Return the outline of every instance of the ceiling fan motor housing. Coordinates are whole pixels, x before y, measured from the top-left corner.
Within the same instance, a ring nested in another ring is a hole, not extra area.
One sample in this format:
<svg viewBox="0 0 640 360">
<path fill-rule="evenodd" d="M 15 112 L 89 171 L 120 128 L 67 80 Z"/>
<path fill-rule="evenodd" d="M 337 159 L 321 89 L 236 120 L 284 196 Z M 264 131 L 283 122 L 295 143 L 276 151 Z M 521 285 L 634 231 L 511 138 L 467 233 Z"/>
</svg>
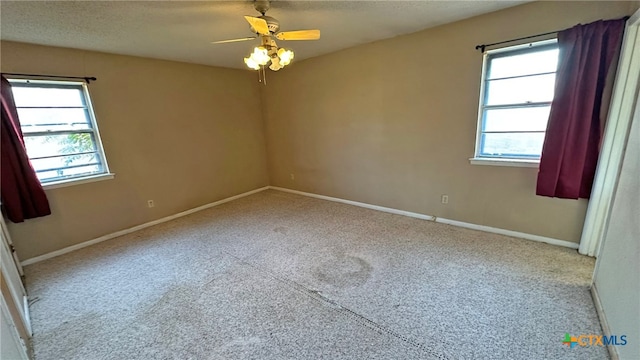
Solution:
<svg viewBox="0 0 640 360">
<path fill-rule="evenodd" d="M 254 0 L 254 8 L 259 12 L 264 15 L 270 8 L 270 1 L 268 0 Z"/>
<path fill-rule="evenodd" d="M 280 26 L 278 20 L 272 17 L 264 15 L 260 16 L 259 17 L 267 22 L 268 28 L 271 33 L 275 33 L 279 30 Z"/>
</svg>

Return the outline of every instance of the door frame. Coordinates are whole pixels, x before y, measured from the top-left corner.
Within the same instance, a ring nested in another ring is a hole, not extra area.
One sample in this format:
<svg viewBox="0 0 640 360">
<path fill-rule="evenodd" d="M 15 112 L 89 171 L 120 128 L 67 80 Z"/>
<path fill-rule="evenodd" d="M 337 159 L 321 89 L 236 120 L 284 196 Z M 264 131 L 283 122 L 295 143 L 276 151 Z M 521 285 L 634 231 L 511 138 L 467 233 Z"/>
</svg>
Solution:
<svg viewBox="0 0 640 360">
<path fill-rule="evenodd" d="M 636 110 L 636 101 L 640 87 L 640 9 L 627 20 L 624 38 L 608 117 L 592 190 L 588 206 L 579 247 L 578 253 L 594 257 L 598 257 L 602 244 L 602 240 L 606 231 L 619 176 L 632 120 Z"/>
<path fill-rule="evenodd" d="M 3 295 L 0 297 L 1 326 L 6 329 L 4 331 L 0 330 L 0 357 L 4 355 L 8 352 L 12 355 L 18 354 L 20 360 L 29 360 L 29 351 L 26 343 L 20 335 L 20 331 L 18 329 L 11 311 Z M 11 350 L 8 350 L 4 347 L 7 347 Z"/>
<path fill-rule="evenodd" d="M 10 318 L 9 328 L 16 331 L 14 335 L 19 337 L 23 350 L 28 352 L 26 343 L 28 344 L 32 335 L 32 330 L 30 320 L 27 294 L 23 282 L 22 269 L 18 261 L 15 260 L 16 257 L 12 242 L 4 219 L 0 214 L 0 283 L 3 312 L 3 316 Z"/>
</svg>

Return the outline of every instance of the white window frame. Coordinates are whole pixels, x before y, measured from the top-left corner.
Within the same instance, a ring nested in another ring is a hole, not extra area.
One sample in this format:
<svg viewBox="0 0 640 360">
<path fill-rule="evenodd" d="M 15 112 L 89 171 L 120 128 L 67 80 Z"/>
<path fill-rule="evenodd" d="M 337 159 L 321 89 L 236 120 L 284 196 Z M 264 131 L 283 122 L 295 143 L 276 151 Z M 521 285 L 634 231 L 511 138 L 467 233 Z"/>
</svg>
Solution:
<svg viewBox="0 0 640 360">
<path fill-rule="evenodd" d="M 56 85 L 65 86 L 79 86 L 81 87 L 91 128 L 90 132 L 93 134 L 93 138 L 95 142 L 96 152 L 100 159 L 103 172 L 71 177 L 63 179 L 53 180 L 40 180 L 41 184 L 45 190 L 105 180 L 114 178 L 114 174 L 110 172 L 95 115 L 88 88 L 87 83 L 82 81 L 52 80 L 45 79 L 24 77 L 6 77 L 13 87 L 17 84 L 25 83 L 42 84 L 56 88 Z M 23 138 L 31 136 L 23 131 Z M 77 132 L 79 133 L 87 133 L 86 129 Z M 51 131 L 51 135 L 57 132 Z"/>
<path fill-rule="evenodd" d="M 523 167 L 532 167 L 537 168 L 539 164 L 540 158 L 514 157 L 491 157 L 481 155 L 481 143 L 484 118 L 485 103 L 487 94 L 486 92 L 487 84 L 486 78 L 489 64 L 489 59 L 496 54 L 520 51 L 524 49 L 533 48 L 557 44 L 557 38 L 550 39 L 513 46 L 490 50 L 486 51 L 483 56 L 482 72 L 481 79 L 476 135 L 476 139 L 474 151 L 474 157 L 468 159 L 472 165 L 485 165 L 500 166 Z M 531 106 L 539 106 L 539 104 L 532 104 Z"/>
</svg>

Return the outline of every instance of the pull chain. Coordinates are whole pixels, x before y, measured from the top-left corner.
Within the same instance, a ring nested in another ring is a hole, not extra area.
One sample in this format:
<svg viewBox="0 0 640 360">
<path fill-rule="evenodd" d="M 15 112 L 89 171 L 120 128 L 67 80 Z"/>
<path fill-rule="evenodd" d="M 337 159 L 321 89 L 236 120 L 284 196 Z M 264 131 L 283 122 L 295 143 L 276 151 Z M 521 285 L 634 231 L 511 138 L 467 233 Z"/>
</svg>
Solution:
<svg viewBox="0 0 640 360">
<path fill-rule="evenodd" d="M 262 68 L 263 76 L 263 82 L 265 86 L 267 85 L 266 72 L 265 66 L 263 64 Z"/>
<path fill-rule="evenodd" d="M 257 70 L 258 76 L 258 81 L 263 83 L 266 87 L 267 84 L 266 77 L 266 70 L 264 66 L 262 66 Z"/>
</svg>

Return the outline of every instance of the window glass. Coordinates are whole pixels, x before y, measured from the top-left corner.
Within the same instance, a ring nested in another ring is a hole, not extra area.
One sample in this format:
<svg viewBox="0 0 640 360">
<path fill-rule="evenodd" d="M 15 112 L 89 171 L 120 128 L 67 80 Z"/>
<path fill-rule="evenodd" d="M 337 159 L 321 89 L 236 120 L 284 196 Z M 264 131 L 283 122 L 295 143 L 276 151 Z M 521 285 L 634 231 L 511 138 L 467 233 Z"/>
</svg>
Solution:
<svg viewBox="0 0 640 360">
<path fill-rule="evenodd" d="M 540 157 L 555 87 L 555 74 L 559 53 L 556 41 L 546 41 L 486 52 L 484 59 L 484 68 L 486 72 L 483 76 L 477 140 L 475 158 L 526 159 L 539 159 Z"/>
<path fill-rule="evenodd" d="M 109 172 L 101 145 L 86 85 L 82 83 L 70 82 L 11 79 L 12 89 L 28 155 L 39 179 L 44 184 L 50 182 L 76 179 Z"/>
</svg>

